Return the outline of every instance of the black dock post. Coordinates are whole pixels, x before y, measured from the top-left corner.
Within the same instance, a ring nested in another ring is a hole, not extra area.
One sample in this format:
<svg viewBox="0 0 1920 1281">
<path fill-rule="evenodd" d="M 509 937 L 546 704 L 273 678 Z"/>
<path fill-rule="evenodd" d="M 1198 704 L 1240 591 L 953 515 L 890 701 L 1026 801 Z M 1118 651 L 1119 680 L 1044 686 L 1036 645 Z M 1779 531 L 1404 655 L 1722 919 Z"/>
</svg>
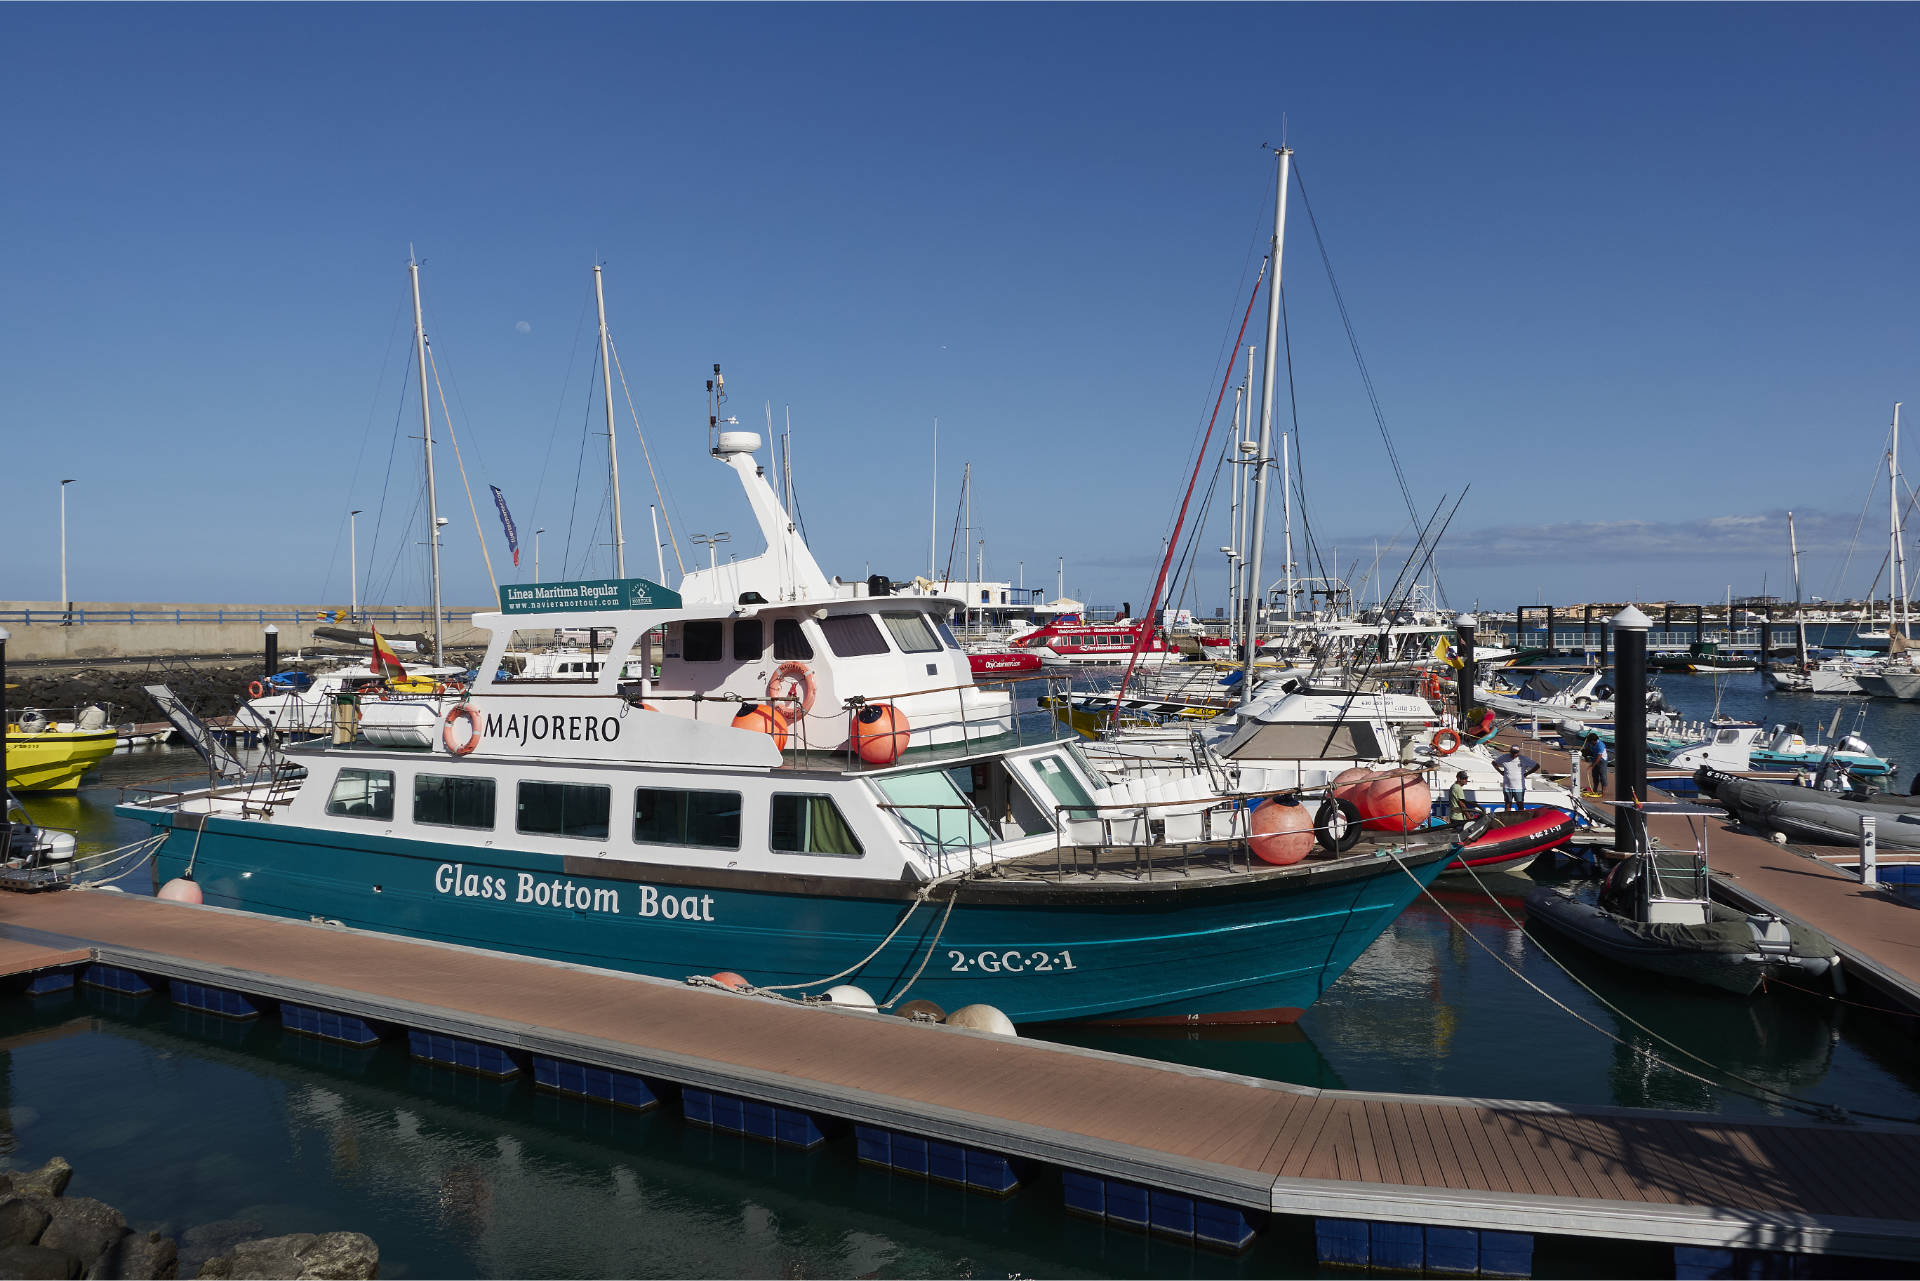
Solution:
<svg viewBox="0 0 1920 1281">
<path fill-rule="evenodd" d="M 1635 807 L 1647 798 L 1646 748 L 1647 636 L 1652 620 L 1630 604 L 1611 620 L 1616 633 L 1617 646 L 1615 662 L 1615 728 L 1617 759 L 1614 777 L 1615 799 L 1615 852 L 1624 855 L 1648 849 L 1643 814 Z"/>
<path fill-rule="evenodd" d="M 1582 635 L 1582 658 L 1586 657 L 1593 632 L 1593 607 L 1589 604 L 1583 608 Z M 1601 661 L 1604 668 L 1604 650 Z"/>
<path fill-rule="evenodd" d="M 1545 642 L 1549 657 L 1553 657 L 1556 651 L 1555 638 L 1555 621 L 1554 608 L 1549 604 L 1545 609 Z"/>
<path fill-rule="evenodd" d="M 1469 713 L 1474 701 L 1476 618 L 1473 614 L 1463 614 L 1456 619 L 1457 654 L 1462 664 L 1456 674 L 1457 697 L 1457 723 L 1463 736 L 1470 728 Z"/>
<path fill-rule="evenodd" d="M 1704 644 L 1704 606 L 1696 604 L 1693 608 L 1694 612 L 1694 627 L 1696 652 L 1700 652 L 1699 647 Z"/>
<path fill-rule="evenodd" d="M 1772 614 L 1771 607 L 1764 607 L 1764 613 L 1760 628 L 1759 667 L 1763 675 L 1766 670 L 1771 646 L 1772 624 Z M 1732 628 L 1730 614 L 1729 635 L 1731 640 Z"/>
<path fill-rule="evenodd" d="M 265 671 L 262 678 L 269 680 L 276 673 L 278 662 L 278 627 L 269 623 L 265 628 L 265 649 L 264 653 Z"/>
</svg>

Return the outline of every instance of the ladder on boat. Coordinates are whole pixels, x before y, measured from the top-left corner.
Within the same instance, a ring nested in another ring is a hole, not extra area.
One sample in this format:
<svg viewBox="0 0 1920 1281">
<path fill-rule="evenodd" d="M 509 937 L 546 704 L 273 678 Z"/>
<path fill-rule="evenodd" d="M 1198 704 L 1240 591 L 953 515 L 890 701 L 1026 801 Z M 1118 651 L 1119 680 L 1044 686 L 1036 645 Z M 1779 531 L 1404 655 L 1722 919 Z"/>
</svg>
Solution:
<svg viewBox="0 0 1920 1281">
<path fill-rule="evenodd" d="M 144 686 L 148 694 L 181 736 L 221 778 L 241 778 L 248 775 L 249 770 L 215 735 L 208 725 L 165 685 Z"/>
</svg>

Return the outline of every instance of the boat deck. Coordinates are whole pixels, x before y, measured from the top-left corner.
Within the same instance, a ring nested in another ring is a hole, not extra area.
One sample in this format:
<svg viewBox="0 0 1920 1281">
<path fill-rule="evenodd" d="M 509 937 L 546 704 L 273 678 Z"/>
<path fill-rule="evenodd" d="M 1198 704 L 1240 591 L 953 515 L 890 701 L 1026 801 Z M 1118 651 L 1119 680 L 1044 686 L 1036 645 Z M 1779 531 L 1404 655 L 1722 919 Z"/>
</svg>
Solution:
<svg viewBox="0 0 1920 1281">
<path fill-rule="evenodd" d="M 0 962 L 33 969 L 81 955 L 123 969 L 565 1059 L 913 1134 L 1237 1206 L 1287 1214 L 1633 1240 L 1920 1260 L 1920 1130 L 1311 1089 L 1025 1039 L 1013 1040 L 875 1014 L 804 1005 L 539 960 L 102 891 L 0 897 Z"/>
</svg>

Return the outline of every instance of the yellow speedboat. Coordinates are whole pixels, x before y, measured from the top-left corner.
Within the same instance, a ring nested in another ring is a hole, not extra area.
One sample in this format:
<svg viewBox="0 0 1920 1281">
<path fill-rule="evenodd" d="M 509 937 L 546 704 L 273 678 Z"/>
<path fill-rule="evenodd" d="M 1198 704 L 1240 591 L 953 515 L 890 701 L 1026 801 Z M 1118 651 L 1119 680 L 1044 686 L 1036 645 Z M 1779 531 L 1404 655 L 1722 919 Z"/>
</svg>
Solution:
<svg viewBox="0 0 1920 1281">
<path fill-rule="evenodd" d="M 82 727 L 71 723 L 53 723 L 31 710 L 5 729 L 6 763 L 5 787 L 16 792 L 60 792 L 76 790 L 84 773 L 118 746 L 118 731 L 107 725 Z M 91 719 L 83 714 L 82 725 Z"/>
</svg>

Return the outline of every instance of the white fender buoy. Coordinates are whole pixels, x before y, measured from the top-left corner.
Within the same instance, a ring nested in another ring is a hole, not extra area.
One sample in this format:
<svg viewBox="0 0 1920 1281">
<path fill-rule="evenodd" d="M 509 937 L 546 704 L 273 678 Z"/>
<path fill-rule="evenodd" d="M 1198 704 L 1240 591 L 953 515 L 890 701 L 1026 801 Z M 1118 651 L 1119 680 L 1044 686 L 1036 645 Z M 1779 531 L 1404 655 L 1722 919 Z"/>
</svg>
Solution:
<svg viewBox="0 0 1920 1281">
<path fill-rule="evenodd" d="M 945 1024 L 1010 1037 L 1018 1037 L 1015 1026 L 1007 1016 L 995 1007 L 983 1004 L 974 1004 L 965 1006 L 948 1014 Z"/>
<path fill-rule="evenodd" d="M 193 904 L 202 904 L 203 900 L 202 890 L 191 878 L 182 877 L 170 880 L 161 887 L 156 896 L 159 900 Z"/>
<path fill-rule="evenodd" d="M 854 985 L 837 985 L 827 990 L 823 999 L 832 1004 L 870 1011 L 877 1011 L 876 1001 L 865 991 Z"/>
</svg>

